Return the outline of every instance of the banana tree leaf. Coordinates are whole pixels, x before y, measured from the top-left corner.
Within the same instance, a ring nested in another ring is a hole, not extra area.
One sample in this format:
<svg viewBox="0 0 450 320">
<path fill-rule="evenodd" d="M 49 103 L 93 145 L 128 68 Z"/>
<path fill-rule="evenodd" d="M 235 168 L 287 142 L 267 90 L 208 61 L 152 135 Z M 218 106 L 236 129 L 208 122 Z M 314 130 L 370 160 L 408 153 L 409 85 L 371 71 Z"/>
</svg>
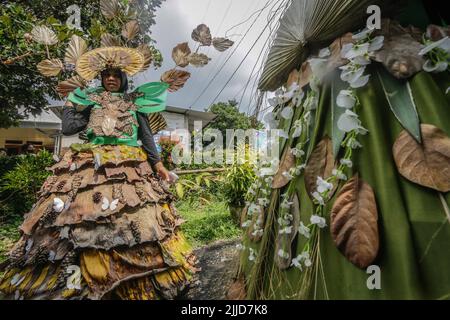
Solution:
<svg viewBox="0 0 450 320">
<path fill-rule="evenodd" d="M 407 82 L 402 83 L 400 80 L 396 79 L 392 76 L 383 68 L 378 68 L 377 73 L 392 112 L 400 123 L 420 144 L 421 142 L 420 121 L 417 113 L 417 109 L 414 100 L 409 83 Z"/>
</svg>

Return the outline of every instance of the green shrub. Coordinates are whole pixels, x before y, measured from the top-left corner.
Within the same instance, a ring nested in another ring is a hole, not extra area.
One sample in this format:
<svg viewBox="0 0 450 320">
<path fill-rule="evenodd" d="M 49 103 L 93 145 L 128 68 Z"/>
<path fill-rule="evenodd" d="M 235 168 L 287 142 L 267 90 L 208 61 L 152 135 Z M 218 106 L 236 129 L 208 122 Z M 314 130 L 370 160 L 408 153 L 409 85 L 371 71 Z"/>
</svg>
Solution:
<svg viewBox="0 0 450 320">
<path fill-rule="evenodd" d="M 20 216 L 29 211 L 31 207 L 37 200 L 37 193 L 45 180 L 50 174 L 45 168 L 51 166 L 54 162 L 51 152 L 44 150 L 35 155 L 23 155 L 17 157 L 17 162 L 13 169 L 3 174 L 0 184 L 0 221 L 6 221 L 15 215 Z"/>
<path fill-rule="evenodd" d="M 254 166 L 247 162 L 243 164 L 235 164 L 230 167 L 227 171 L 225 175 L 224 181 L 225 181 L 223 193 L 227 201 L 230 206 L 236 206 L 241 207 L 245 205 L 245 196 L 249 188 L 256 178 L 254 171 Z"/>
</svg>

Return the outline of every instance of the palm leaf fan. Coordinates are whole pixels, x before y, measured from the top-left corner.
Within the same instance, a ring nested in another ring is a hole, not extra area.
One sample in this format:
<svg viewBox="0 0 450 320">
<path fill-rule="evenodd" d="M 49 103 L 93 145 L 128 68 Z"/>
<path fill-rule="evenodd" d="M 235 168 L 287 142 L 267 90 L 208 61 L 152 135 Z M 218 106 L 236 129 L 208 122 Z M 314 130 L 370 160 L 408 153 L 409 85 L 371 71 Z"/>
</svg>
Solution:
<svg viewBox="0 0 450 320">
<path fill-rule="evenodd" d="M 57 76 L 63 69 L 63 65 L 60 59 L 47 59 L 42 61 L 37 65 L 37 67 L 38 71 L 43 75 L 48 77 Z"/>
<path fill-rule="evenodd" d="M 325 46 L 329 44 L 336 38 L 345 33 L 359 28 L 363 28 L 368 17 L 367 8 L 371 5 L 379 5 L 385 17 L 403 5 L 404 0 L 395 2 L 383 0 L 293 0 L 280 20 L 279 27 L 265 63 L 262 75 L 259 80 L 258 88 L 263 91 L 274 91 L 286 81 L 292 69 L 297 68 L 308 58 L 310 49 L 319 46 Z"/>
<path fill-rule="evenodd" d="M 80 56 L 87 52 L 88 48 L 86 41 L 82 38 L 76 35 L 73 35 L 69 43 L 65 53 L 65 57 L 64 59 L 65 63 L 71 64 L 75 65 L 77 61 Z"/>
<path fill-rule="evenodd" d="M 84 88 L 86 85 L 86 81 L 82 80 L 84 79 L 77 75 L 67 80 L 59 82 L 57 86 L 56 90 L 60 95 L 64 97 L 78 88 Z"/>
<path fill-rule="evenodd" d="M 142 69 L 139 71 L 144 71 L 148 69 L 150 66 L 152 62 L 153 58 L 153 56 L 151 48 L 146 44 L 141 44 L 135 49 L 137 50 L 143 55 L 144 59 L 144 63 Z"/>
<path fill-rule="evenodd" d="M 46 26 L 36 26 L 32 29 L 31 34 L 32 38 L 35 42 L 46 45 L 54 45 L 58 43 L 58 39 L 54 31 L 49 28 Z"/>
<path fill-rule="evenodd" d="M 100 8 L 101 12 L 105 18 L 109 19 L 113 19 L 114 17 L 118 15 L 120 7 L 119 6 L 119 1 L 117 0 L 100 0 Z"/>
<path fill-rule="evenodd" d="M 134 39 L 140 31 L 140 28 L 138 22 L 135 20 L 131 20 L 124 25 L 122 29 L 122 35 L 125 39 L 130 40 Z"/>
<path fill-rule="evenodd" d="M 109 33 L 103 33 L 101 36 L 101 47 L 107 47 L 120 46 L 121 44 L 120 40 L 119 38 L 114 36 Z"/>
</svg>

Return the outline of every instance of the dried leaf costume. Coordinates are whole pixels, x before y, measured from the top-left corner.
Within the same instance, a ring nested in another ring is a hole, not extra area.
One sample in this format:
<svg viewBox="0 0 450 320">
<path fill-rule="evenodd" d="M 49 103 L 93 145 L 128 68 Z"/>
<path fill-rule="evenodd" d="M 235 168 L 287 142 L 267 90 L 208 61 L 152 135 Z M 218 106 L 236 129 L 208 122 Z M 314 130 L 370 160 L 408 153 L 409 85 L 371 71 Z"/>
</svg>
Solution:
<svg viewBox="0 0 450 320">
<path fill-rule="evenodd" d="M 89 143 L 72 145 L 60 161 L 50 168 L 52 174 L 43 185 L 37 202 L 26 216 L 21 228 L 23 235 L 13 250 L 10 257 L 11 264 L 0 283 L 0 289 L 8 298 L 25 299 L 161 299 L 173 299 L 187 287 L 195 269 L 193 264 L 195 259 L 188 244 L 179 230 L 182 220 L 172 204 L 174 197 L 163 182 L 152 170 L 147 153 L 141 146 L 139 124 L 147 114 L 156 114 L 164 109 L 169 84 L 161 82 L 143 84 L 131 94 L 110 92 L 100 88 L 82 90 L 79 88 L 69 94 L 69 100 L 73 107 L 85 107 L 89 115 L 85 131 Z M 111 66 L 112 61 L 120 61 L 123 65 L 112 65 L 131 75 L 142 67 L 143 59 L 139 52 L 129 48 L 112 47 L 88 52 L 77 61 L 78 73 L 86 79 L 94 77 L 96 73 Z M 89 63 L 98 66 L 95 73 Z M 158 131 L 161 127 L 155 126 L 153 132 Z M 108 62 L 99 66 L 99 60 Z"/>
<path fill-rule="evenodd" d="M 124 3 L 117 0 L 100 0 L 100 9 L 106 23 L 116 18 L 118 23 L 123 23 L 120 34 L 103 33 L 100 37 L 100 47 L 89 51 L 88 41 L 74 33 L 64 49 L 64 59 L 51 57 L 48 47 L 61 45 L 56 33 L 49 26 L 35 26 L 29 36 L 46 50 L 46 58 L 37 65 L 38 71 L 46 77 L 58 77 L 57 91 L 61 97 L 68 97 L 68 104 L 63 113 L 63 134 L 71 135 L 82 130 L 80 134 L 88 143 L 72 145 L 60 161 L 50 168 L 53 174 L 44 182 L 37 202 L 26 216 L 21 228 L 23 235 L 11 252 L 6 272 L 0 281 L 0 292 L 12 299 L 130 299 L 134 300 L 173 299 L 187 287 L 195 268 L 195 258 L 188 243 L 178 229 L 182 222 L 173 205 L 174 197 L 151 168 L 159 159 L 152 135 L 165 128 L 166 123 L 160 112 L 165 110 L 167 92 L 174 92 L 182 88 L 191 75 L 188 71 L 180 69 L 192 65 L 199 68 L 212 60 L 203 53 L 191 52 L 187 41 L 174 47 L 172 54 L 176 67 L 166 71 L 160 77 L 161 82 L 151 82 L 140 86 L 131 93 L 126 93 L 125 78 L 149 69 L 156 58 L 154 49 L 145 39 L 147 30 L 141 30 L 135 2 Z M 213 38 L 208 27 L 202 23 L 192 31 L 191 38 L 203 46 L 212 46 L 222 53 L 233 45 L 233 41 L 221 37 Z M 121 70 L 121 93 L 106 92 L 103 87 L 93 88 L 88 83 L 106 69 Z"/>
<path fill-rule="evenodd" d="M 265 120 L 274 128 L 280 129 L 280 160 L 262 165 L 261 176 L 248 193 L 249 203 L 242 217 L 245 234 L 239 274 L 230 291 L 230 298 L 267 299 L 450 299 L 450 193 L 450 33 L 449 28 L 431 25 L 421 1 L 411 1 L 400 16 L 390 1 L 328 1 L 296 0 L 289 2 L 260 79 L 259 88 L 263 91 L 277 91 L 270 101 L 275 110 L 265 115 Z M 368 5 L 379 4 L 384 19 L 380 29 L 364 29 Z"/>
</svg>

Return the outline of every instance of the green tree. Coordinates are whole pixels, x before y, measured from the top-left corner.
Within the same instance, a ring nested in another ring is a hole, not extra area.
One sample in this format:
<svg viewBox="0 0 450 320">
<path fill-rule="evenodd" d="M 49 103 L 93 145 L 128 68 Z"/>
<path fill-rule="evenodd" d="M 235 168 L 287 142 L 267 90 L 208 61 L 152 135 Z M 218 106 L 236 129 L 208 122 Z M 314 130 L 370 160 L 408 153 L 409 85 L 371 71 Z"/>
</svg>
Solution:
<svg viewBox="0 0 450 320">
<path fill-rule="evenodd" d="M 221 131 L 224 138 L 226 137 L 226 129 L 241 129 L 245 130 L 250 129 L 256 129 L 258 130 L 263 128 L 263 124 L 256 119 L 252 116 L 248 116 L 244 113 L 240 113 L 238 103 L 234 100 L 229 100 L 227 103 L 223 102 L 211 105 L 206 111 L 214 113 L 217 117 L 212 121 L 211 121 L 205 129 L 217 129 Z"/>
<path fill-rule="evenodd" d="M 162 62 L 161 54 L 154 46 L 154 42 L 150 35 L 150 26 L 155 23 L 154 13 L 164 0 L 115 0 L 120 8 L 119 12 L 113 19 L 106 19 L 101 13 L 99 0 L 59 0 L 47 2 L 38 0 L 20 0 L 15 2 L 0 0 L 0 128 L 6 128 L 16 124 L 22 117 L 17 110 L 19 106 L 24 108 L 25 115 L 29 113 L 38 114 L 46 107 L 48 98 L 60 99 L 55 89 L 58 78 L 45 78 L 36 69 L 36 64 L 48 57 L 45 47 L 32 41 L 29 34 L 35 25 L 47 25 L 57 34 L 59 45 L 49 47 L 49 52 L 52 57 L 63 57 L 66 45 L 73 34 L 81 35 L 91 47 L 99 47 L 101 35 L 106 32 L 116 35 L 120 35 L 123 24 L 131 19 L 136 19 L 140 27 L 140 32 L 136 38 L 126 44 L 133 47 L 138 43 L 147 43 L 153 52 L 153 65 L 158 68 Z M 83 30 L 69 29 L 66 23 L 69 16 L 66 12 L 67 8 L 72 5 L 78 5 L 81 10 L 81 26 Z M 67 78 L 67 73 L 63 73 L 60 77 Z"/>
</svg>

